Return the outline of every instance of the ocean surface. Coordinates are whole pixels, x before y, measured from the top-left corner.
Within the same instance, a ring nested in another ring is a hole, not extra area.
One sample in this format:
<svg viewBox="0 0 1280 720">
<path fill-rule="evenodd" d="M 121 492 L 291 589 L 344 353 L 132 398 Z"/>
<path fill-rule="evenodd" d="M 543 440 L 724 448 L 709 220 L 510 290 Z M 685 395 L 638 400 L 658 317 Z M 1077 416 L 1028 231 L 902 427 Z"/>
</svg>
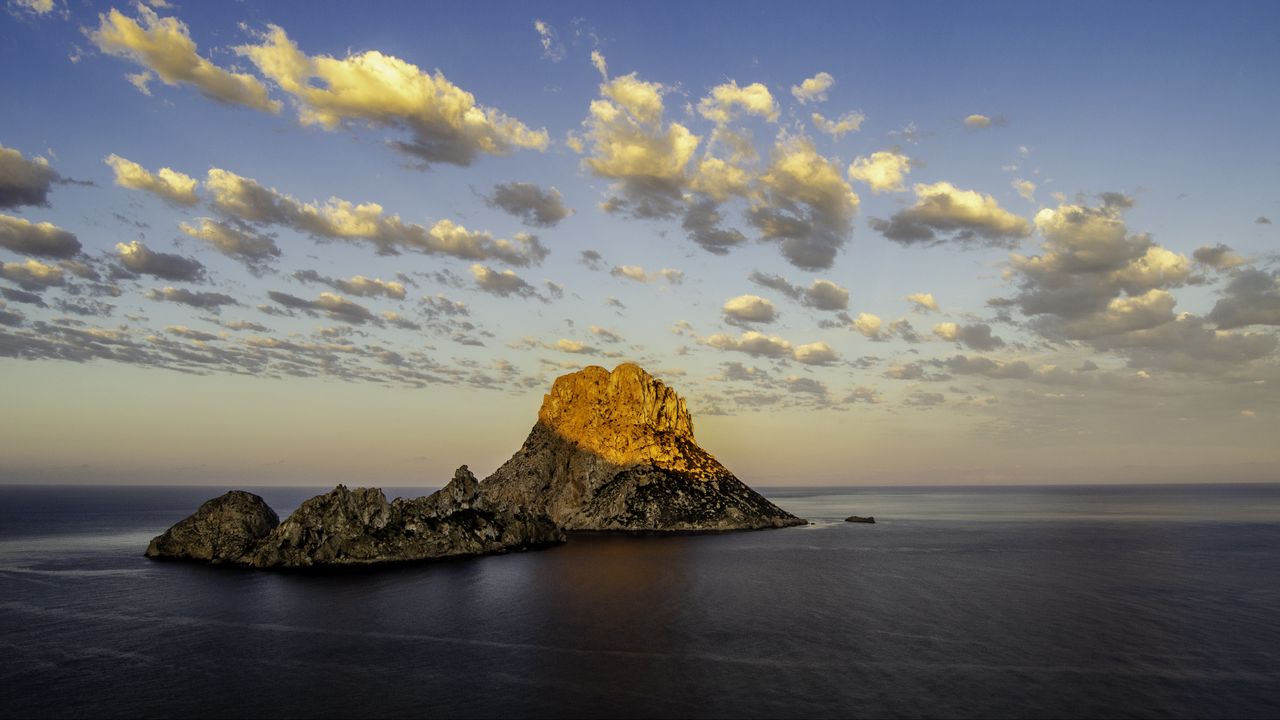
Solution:
<svg viewBox="0 0 1280 720">
<path fill-rule="evenodd" d="M 771 500 L 815 523 L 803 528 L 708 536 L 644 537 L 587 536 L 545 551 L 432 563 L 377 572 L 299 575 L 148 561 L 141 555 L 148 541 L 224 488 L 0 487 L 0 717 L 336 717 L 369 716 L 490 717 L 1280 717 L 1280 485 L 1008 488 L 858 488 L 764 489 Z M 317 489 L 257 488 L 282 517 Z M 841 523 L 850 514 L 875 515 L 876 525 Z"/>
</svg>

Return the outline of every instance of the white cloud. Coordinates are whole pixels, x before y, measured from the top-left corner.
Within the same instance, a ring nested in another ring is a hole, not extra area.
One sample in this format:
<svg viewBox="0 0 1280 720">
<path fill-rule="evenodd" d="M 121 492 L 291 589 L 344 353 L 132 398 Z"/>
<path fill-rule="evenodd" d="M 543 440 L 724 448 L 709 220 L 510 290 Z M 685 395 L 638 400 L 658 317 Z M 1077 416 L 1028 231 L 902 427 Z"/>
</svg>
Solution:
<svg viewBox="0 0 1280 720">
<path fill-rule="evenodd" d="M 914 205 L 895 214 L 888 221 L 876 219 L 871 220 L 872 226 L 890 239 L 905 245 L 920 244 L 934 244 L 946 241 L 966 243 L 980 241 L 990 244 L 1009 245 L 1031 234 L 1031 227 L 1026 219 L 1003 210 L 992 196 L 969 190 L 962 190 L 945 181 L 932 184 L 917 184 L 913 187 L 918 200 Z"/>
<path fill-rule="evenodd" d="M 893 151 L 877 151 L 868 158 L 860 156 L 850 165 L 848 172 L 850 179 L 863 182 L 869 185 L 874 193 L 904 191 L 904 177 L 911 170 L 911 161 L 906 155 Z"/>
<path fill-rule="evenodd" d="M 437 163 L 469 166 L 479 154 L 504 155 L 516 149 L 545 150 L 550 140 L 546 130 L 534 130 L 497 110 L 477 104 L 473 95 L 450 82 L 441 72 L 429 73 L 402 59 L 373 50 L 337 58 L 326 55 L 307 55 L 290 39 L 283 28 L 269 24 L 260 44 L 239 46 L 235 50 L 297 102 L 299 121 L 331 130 L 353 123 L 404 130 L 410 139 L 391 143 L 394 147 L 427 165 Z"/>
<path fill-rule="evenodd" d="M 149 192 L 174 205 L 188 207 L 199 203 L 199 198 L 196 192 L 198 181 L 194 178 L 166 167 L 153 174 L 137 163 L 111 153 L 104 161 L 113 169 L 115 185 Z"/>
<path fill-rule="evenodd" d="M 561 43 L 555 30 L 551 25 L 540 19 L 535 19 L 534 28 L 538 35 L 540 44 L 542 48 L 542 57 L 553 62 L 559 62 L 565 58 L 565 46 Z"/>
<path fill-rule="evenodd" d="M 192 40 L 186 25 L 176 18 L 170 17 L 161 18 L 151 9 L 139 3 L 137 10 L 141 23 L 113 8 L 107 13 L 99 14 L 99 26 L 88 33 L 90 38 L 104 53 L 129 59 L 153 72 L 166 85 L 190 84 L 206 96 L 223 103 L 244 105 L 258 110 L 275 113 L 281 109 L 281 103 L 269 98 L 266 87 L 251 75 L 223 70 L 198 54 L 196 44 Z"/>
<path fill-rule="evenodd" d="M 536 294 L 535 289 L 511 270 L 497 271 L 481 264 L 473 264 L 470 269 L 478 288 L 486 292 L 503 297 L 514 295 L 525 297 L 530 297 Z"/>
<path fill-rule="evenodd" d="M 725 302 L 722 308 L 723 315 L 727 323 L 736 325 L 765 324 L 770 323 L 777 319 L 777 313 L 775 308 L 769 300 L 755 295 L 741 295 Z"/>
<path fill-rule="evenodd" d="M 835 139 L 840 139 L 843 135 L 860 130 L 862 124 L 865 120 L 865 115 L 857 111 L 851 111 L 832 121 L 816 111 L 811 114 L 811 121 L 818 130 L 831 136 Z"/>
<path fill-rule="evenodd" d="M 720 125 L 728 123 L 736 116 L 738 111 L 764 118 L 771 122 L 776 122 L 779 114 L 778 106 L 767 87 L 760 83 L 754 83 L 740 88 L 736 82 L 732 81 L 713 87 L 709 95 L 700 100 L 697 111 L 705 118 Z"/>
<path fill-rule="evenodd" d="M 914 306 L 916 310 L 924 312 L 933 311 L 937 311 L 939 307 L 936 301 L 931 293 L 915 293 L 903 297 Z"/>
<path fill-rule="evenodd" d="M 430 255 L 441 254 L 468 260 L 497 260 L 515 266 L 539 265 L 549 252 L 534 234 L 518 233 L 511 240 L 495 238 L 487 232 L 470 230 L 448 219 L 439 220 L 430 227 L 402 221 L 398 215 L 386 215 L 381 205 L 372 202 L 357 204 L 333 197 L 323 205 L 302 202 L 229 171 L 212 168 L 204 184 L 216 209 L 245 222 L 269 225 L 281 225 L 319 237 L 346 240 L 364 240 L 374 245 L 380 254 L 395 254 L 405 249 Z"/>
<path fill-rule="evenodd" d="M 827 98 L 827 90 L 835 84 L 834 76 L 826 72 L 819 72 L 815 76 L 805 79 L 797 86 L 791 86 L 791 92 L 794 98 L 802 104 L 813 102 L 824 102 Z"/>
</svg>

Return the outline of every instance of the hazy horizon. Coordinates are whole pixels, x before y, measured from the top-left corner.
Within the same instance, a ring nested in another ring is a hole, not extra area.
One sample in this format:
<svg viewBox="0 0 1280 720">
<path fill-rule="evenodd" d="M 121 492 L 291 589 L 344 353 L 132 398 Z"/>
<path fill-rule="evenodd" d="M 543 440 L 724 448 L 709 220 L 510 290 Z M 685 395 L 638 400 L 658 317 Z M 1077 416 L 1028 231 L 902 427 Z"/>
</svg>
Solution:
<svg viewBox="0 0 1280 720">
<path fill-rule="evenodd" d="M 506 4 L 487 8 L 388 3 L 362 9 L 321 3 L 87 5 L 56 0 L 5 0 L 0 15 L 4 102 L 0 115 L 0 485 L 33 483 L 440 487 L 462 463 L 484 478 L 520 447 L 554 378 L 585 366 L 637 362 L 687 399 L 699 443 L 746 483 L 762 487 L 1251 483 L 1280 481 L 1280 335 L 1280 194 L 1278 5 L 1150 3 L 923 8 L 697 3 L 672 12 L 588 3 Z"/>
</svg>

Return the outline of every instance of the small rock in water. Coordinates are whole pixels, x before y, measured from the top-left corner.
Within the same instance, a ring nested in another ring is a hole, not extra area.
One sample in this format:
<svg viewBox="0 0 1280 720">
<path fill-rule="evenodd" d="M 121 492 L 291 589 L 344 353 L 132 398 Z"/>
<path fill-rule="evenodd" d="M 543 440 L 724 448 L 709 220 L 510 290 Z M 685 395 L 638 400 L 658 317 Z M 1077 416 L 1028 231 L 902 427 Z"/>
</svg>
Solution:
<svg viewBox="0 0 1280 720">
<path fill-rule="evenodd" d="M 867 517 L 853 515 L 846 518 L 844 522 L 875 524 L 875 520 L 873 516 L 865 516 Z"/>
</svg>

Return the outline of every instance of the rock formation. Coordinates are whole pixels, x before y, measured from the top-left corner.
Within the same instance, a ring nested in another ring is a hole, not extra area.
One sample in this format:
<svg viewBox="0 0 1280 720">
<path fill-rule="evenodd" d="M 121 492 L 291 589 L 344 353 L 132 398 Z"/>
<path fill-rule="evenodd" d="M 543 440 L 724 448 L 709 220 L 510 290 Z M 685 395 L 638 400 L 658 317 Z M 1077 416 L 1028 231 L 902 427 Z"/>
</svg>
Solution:
<svg viewBox="0 0 1280 720">
<path fill-rule="evenodd" d="M 388 502 L 380 489 L 338 487 L 304 502 L 283 523 L 261 497 L 236 490 L 209 501 L 149 544 L 146 556 L 159 559 L 184 559 L 272 568 L 366 565 L 494 553 L 564 542 L 564 530 L 696 532 L 773 528 L 806 524 L 747 487 L 695 442 L 691 418 L 681 397 L 634 364 L 622 364 L 610 372 L 595 365 L 557 379 L 542 404 L 538 420 L 521 449 L 482 484 L 462 465 L 448 485 L 428 497 Z"/>
<path fill-rule="evenodd" d="M 428 497 L 388 501 L 382 491 L 374 488 L 349 489 L 342 485 L 304 502 L 283 523 L 257 495 L 235 491 L 205 503 L 194 515 L 182 521 L 151 542 L 146 555 L 153 558 L 205 560 L 264 568 L 301 568 L 317 566 L 346 566 L 415 561 L 453 556 L 488 554 L 564 542 L 563 532 L 544 515 L 534 515 L 520 509 L 495 511 L 478 496 L 479 483 L 466 466 L 462 466 L 448 485 Z"/>
<path fill-rule="evenodd" d="M 858 516 L 857 515 L 846 517 L 845 522 L 856 523 L 875 524 L 875 520 L 873 516 Z"/>
<path fill-rule="evenodd" d="M 498 508 L 522 508 L 545 514 L 567 530 L 681 531 L 720 531 L 772 528 L 806 524 L 747 487 L 695 442 L 691 417 L 682 398 L 638 366 L 628 362 L 610 372 L 596 365 L 558 378 L 542 403 L 537 422 L 520 450 L 481 484 L 481 496 Z"/>
<path fill-rule="evenodd" d="M 179 522 L 151 541 L 146 551 L 146 557 L 200 560 L 214 562 L 238 562 L 252 553 L 260 541 L 279 526 L 279 517 L 260 496 L 243 491 L 232 491 L 203 503 L 194 514 Z"/>
</svg>

